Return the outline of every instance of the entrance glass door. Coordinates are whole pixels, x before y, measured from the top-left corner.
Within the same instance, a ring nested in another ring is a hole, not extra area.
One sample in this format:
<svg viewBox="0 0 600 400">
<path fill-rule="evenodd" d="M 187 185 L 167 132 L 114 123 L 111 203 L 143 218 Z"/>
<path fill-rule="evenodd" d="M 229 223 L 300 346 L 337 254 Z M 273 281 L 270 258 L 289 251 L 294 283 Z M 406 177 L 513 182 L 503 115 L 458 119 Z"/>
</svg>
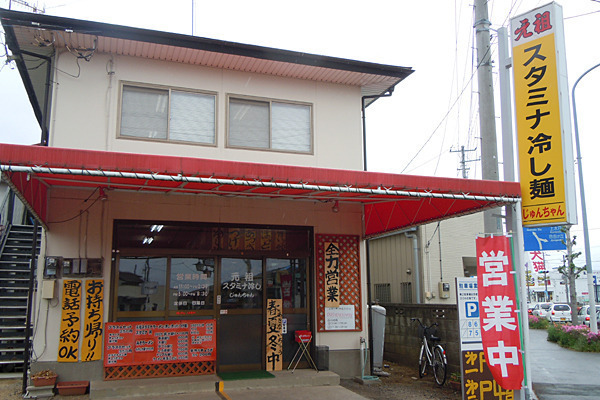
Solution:
<svg viewBox="0 0 600 400">
<path fill-rule="evenodd" d="M 261 369 L 263 356 L 263 306 L 264 302 L 263 287 L 263 266 L 262 259 L 222 258 L 220 265 L 220 300 L 219 304 L 217 353 L 218 367 L 221 371 L 226 370 L 240 370 Z"/>
</svg>

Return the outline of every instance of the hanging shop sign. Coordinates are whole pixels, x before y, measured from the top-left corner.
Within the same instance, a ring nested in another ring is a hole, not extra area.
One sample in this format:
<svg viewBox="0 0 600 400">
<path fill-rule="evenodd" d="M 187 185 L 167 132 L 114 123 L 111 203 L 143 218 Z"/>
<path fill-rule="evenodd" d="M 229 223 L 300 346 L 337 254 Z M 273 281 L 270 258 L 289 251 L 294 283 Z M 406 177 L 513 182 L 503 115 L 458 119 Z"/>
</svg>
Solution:
<svg viewBox="0 0 600 400">
<path fill-rule="evenodd" d="M 266 371 L 278 371 L 282 369 L 283 348 L 282 325 L 282 299 L 268 299 L 266 311 L 267 316 L 266 331 Z"/>
<path fill-rule="evenodd" d="M 63 287 L 62 310 L 61 318 L 58 353 L 58 362 L 76 362 L 80 359 L 78 350 L 81 331 L 81 322 L 80 318 L 82 291 L 82 285 L 81 280 L 63 280 Z"/>
<path fill-rule="evenodd" d="M 332 331 L 362 331 L 362 314 L 359 243 L 359 237 L 355 235 L 317 234 L 315 238 L 316 257 L 317 325 L 317 332 Z"/>
<path fill-rule="evenodd" d="M 530 226 L 576 224 L 576 209 L 574 181 L 574 170 L 570 114 L 563 28 L 562 9 L 557 3 L 551 3 L 511 19 L 514 84 L 518 150 L 522 199 L 522 215 L 523 225 Z"/>
<path fill-rule="evenodd" d="M 488 365 L 483 348 L 481 330 L 477 277 L 468 278 L 456 278 L 457 304 L 460 333 L 461 366 L 463 399 L 478 400 L 496 399 L 501 400 L 514 399 L 514 391 L 510 389 L 503 389 L 493 377 Z"/>
<path fill-rule="evenodd" d="M 288 248 L 286 231 L 279 230 L 244 228 L 225 228 L 219 227 L 212 229 L 212 250 L 261 251 L 285 250 Z"/>
<path fill-rule="evenodd" d="M 84 328 L 82 334 L 81 357 L 82 361 L 93 361 L 101 359 L 103 338 L 103 311 L 104 289 L 103 280 L 87 280 L 85 286 Z"/>
<path fill-rule="evenodd" d="M 494 378 L 502 388 L 517 390 L 521 388 L 523 377 L 523 368 L 521 352 L 519 320 L 517 310 L 516 289 L 509 238 L 505 236 L 490 236 L 476 239 L 476 248 L 478 264 L 477 279 L 479 315 L 482 341 L 485 358 Z"/>
<path fill-rule="evenodd" d="M 109 323 L 105 324 L 104 347 L 104 367 L 118 366 L 183 362 L 216 361 L 215 332 L 216 320 L 212 320 L 152 321 Z"/>
<path fill-rule="evenodd" d="M 324 242 L 325 262 L 325 292 L 326 296 L 325 301 L 325 307 L 339 307 L 340 303 L 340 255 L 339 244 L 336 242 Z"/>
</svg>

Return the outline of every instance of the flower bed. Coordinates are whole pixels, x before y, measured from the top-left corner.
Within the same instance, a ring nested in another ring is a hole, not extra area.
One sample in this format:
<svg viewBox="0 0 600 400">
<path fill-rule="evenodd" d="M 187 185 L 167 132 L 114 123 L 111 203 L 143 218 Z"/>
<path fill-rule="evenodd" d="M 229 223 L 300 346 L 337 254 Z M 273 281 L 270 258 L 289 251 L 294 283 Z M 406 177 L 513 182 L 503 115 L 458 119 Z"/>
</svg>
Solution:
<svg viewBox="0 0 600 400">
<path fill-rule="evenodd" d="M 536 317 L 538 316 L 529 315 L 529 328 L 532 329 L 547 329 L 549 325 L 549 322 L 544 318 Z"/>
<path fill-rule="evenodd" d="M 548 329 L 548 341 L 554 342 L 563 347 L 585 352 L 600 352 L 600 333 L 592 333 L 588 327 L 583 325 L 561 325 L 553 324 Z"/>
</svg>

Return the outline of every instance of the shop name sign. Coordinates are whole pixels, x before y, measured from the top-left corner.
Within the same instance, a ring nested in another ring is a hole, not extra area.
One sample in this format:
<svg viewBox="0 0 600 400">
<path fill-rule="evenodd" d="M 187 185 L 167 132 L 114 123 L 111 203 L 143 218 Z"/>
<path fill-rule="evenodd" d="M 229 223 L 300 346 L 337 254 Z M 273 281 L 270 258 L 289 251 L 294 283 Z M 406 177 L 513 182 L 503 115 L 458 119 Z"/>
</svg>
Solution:
<svg viewBox="0 0 600 400">
<path fill-rule="evenodd" d="M 523 225 L 531 226 L 576 224 L 576 209 L 574 184 L 573 155 L 564 41 L 561 7 L 554 2 L 511 19 L 515 105 L 519 164 L 522 199 L 522 215 Z"/>
<path fill-rule="evenodd" d="M 510 240 L 505 236 L 491 236 L 476 239 L 477 265 L 478 265 L 477 278 L 479 313 L 482 344 L 486 360 L 494 378 L 502 388 L 516 390 L 521 388 L 524 374 L 521 353 L 519 320 L 517 312 L 518 306 L 516 298 L 515 283 L 511 253 Z"/>
</svg>

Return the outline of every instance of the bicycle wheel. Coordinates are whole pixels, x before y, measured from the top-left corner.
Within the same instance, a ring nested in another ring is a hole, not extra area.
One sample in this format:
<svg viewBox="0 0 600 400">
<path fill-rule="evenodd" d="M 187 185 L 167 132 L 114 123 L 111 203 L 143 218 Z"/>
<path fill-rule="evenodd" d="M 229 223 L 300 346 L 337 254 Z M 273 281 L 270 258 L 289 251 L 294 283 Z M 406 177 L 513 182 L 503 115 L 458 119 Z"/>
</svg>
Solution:
<svg viewBox="0 0 600 400">
<path fill-rule="evenodd" d="M 419 374 L 419 378 L 421 378 L 426 375 L 427 361 L 427 357 L 426 350 L 424 345 L 422 345 L 421 348 L 419 358 L 419 363 L 418 368 Z"/>
<path fill-rule="evenodd" d="M 433 352 L 433 364 L 432 366 L 435 380 L 438 385 L 441 386 L 445 383 L 446 377 L 446 359 L 444 355 L 444 352 L 442 347 L 438 345 L 434 347 Z"/>
</svg>

